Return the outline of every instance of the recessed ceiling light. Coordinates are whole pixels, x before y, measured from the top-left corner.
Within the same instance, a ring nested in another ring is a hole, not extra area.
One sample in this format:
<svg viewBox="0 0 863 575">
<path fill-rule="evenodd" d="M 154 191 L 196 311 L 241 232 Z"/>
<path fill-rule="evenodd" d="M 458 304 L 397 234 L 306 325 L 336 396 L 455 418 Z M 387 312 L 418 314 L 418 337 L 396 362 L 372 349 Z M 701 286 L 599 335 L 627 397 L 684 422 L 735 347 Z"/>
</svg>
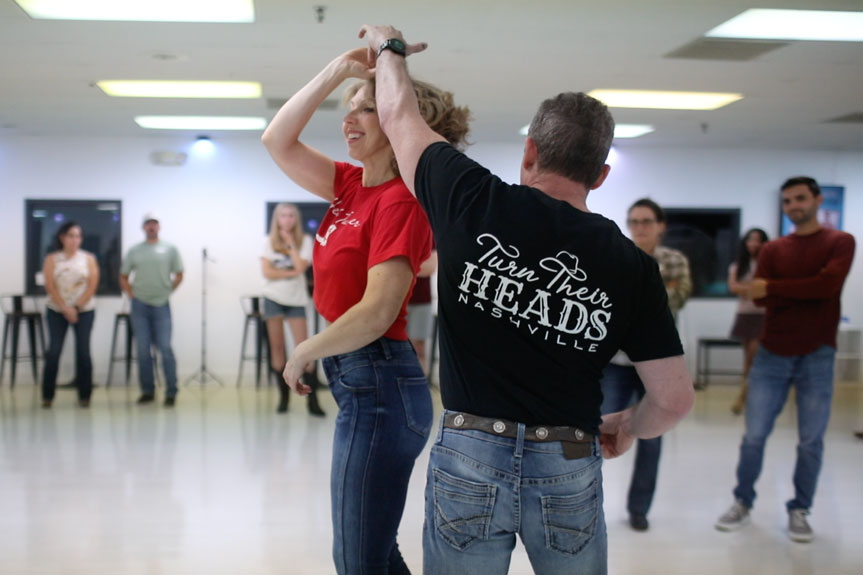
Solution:
<svg viewBox="0 0 863 575">
<path fill-rule="evenodd" d="M 631 138 L 636 138 L 654 131 L 654 127 L 650 125 L 638 124 L 615 124 L 614 137 L 616 139 Z"/>
<path fill-rule="evenodd" d="M 255 21 L 254 0 L 63 0 L 14 0 L 33 19 L 120 21 L 187 22 L 249 23 Z"/>
<path fill-rule="evenodd" d="M 749 9 L 711 30 L 705 35 L 711 37 L 784 40 L 839 41 L 863 41 L 863 12 L 809 10 Z"/>
<path fill-rule="evenodd" d="M 226 82 L 204 81 L 142 81 L 105 80 L 97 82 L 97 86 L 109 96 L 120 97 L 163 98 L 260 98 L 262 91 L 261 84 L 257 82 Z"/>
<path fill-rule="evenodd" d="M 259 117 L 236 117 L 214 116 L 138 116 L 133 119 L 140 127 L 150 129 L 197 130 L 263 130 L 266 126 L 266 119 Z"/>
<path fill-rule="evenodd" d="M 665 109 L 688 110 L 714 110 L 739 100 L 743 98 L 742 94 L 732 93 L 687 92 L 671 91 L 636 90 L 594 90 L 587 94 L 605 103 L 608 107 L 619 108 Z"/>
</svg>

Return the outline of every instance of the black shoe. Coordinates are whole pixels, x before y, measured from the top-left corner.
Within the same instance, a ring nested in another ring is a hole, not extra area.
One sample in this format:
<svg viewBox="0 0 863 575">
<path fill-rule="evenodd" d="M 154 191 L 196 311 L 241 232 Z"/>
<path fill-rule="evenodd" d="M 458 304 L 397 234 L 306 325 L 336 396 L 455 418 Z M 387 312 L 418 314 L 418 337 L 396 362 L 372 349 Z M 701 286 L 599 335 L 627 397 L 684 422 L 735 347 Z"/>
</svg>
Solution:
<svg viewBox="0 0 863 575">
<path fill-rule="evenodd" d="M 629 518 L 629 522 L 632 529 L 636 531 L 647 531 L 649 528 L 649 522 L 644 514 L 631 513 Z"/>
<path fill-rule="evenodd" d="M 85 409 L 90 407 L 90 399 L 79 399 L 78 403 L 80 407 Z"/>
<path fill-rule="evenodd" d="M 316 391 L 312 391 L 307 397 L 307 404 L 308 412 L 312 415 L 318 417 L 324 417 L 326 414 L 321 408 L 319 404 Z"/>
<path fill-rule="evenodd" d="M 164 407 L 169 408 L 174 407 L 176 399 L 175 396 L 166 396 L 163 403 Z"/>
<path fill-rule="evenodd" d="M 43 398 L 41 405 L 42 409 L 51 409 L 52 405 L 52 400 L 44 399 Z"/>
<path fill-rule="evenodd" d="M 138 399 L 136 403 L 140 405 L 145 404 L 152 403 L 155 399 L 155 398 L 154 394 L 146 394 L 146 393 L 141 395 Z"/>
</svg>

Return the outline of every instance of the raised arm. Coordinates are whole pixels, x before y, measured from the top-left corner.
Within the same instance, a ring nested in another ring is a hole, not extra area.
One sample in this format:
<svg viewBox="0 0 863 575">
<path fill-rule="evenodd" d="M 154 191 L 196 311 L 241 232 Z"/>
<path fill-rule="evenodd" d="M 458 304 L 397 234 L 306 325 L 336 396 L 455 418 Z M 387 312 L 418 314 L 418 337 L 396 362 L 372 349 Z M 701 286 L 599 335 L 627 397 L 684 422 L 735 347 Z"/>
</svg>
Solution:
<svg viewBox="0 0 863 575">
<path fill-rule="evenodd" d="M 402 178 L 410 191 L 415 195 L 415 172 L 421 155 L 430 144 L 447 140 L 429 128 L 420 114 L 412 83 L 407 71 L 405 58 L 389 50 L 384 50 L 375 61 L 376 92 L 375 96 L 381 127 L 392 145 Z M 368 38 L 370 55 L 374 55 L 382 44 L 388 39 L 395 38 L 403 40 L 402 33 L 390 26 L 374 26 L 364 25 L 359 36 Z M 408 55 L 426 49 L 426 44 L 406 45 Z"/>
<path fill-rule="evenodd" d="M 332 159 L 299 141 L 299 136 L 320 104 L 347 78 L 369 78 L 371 73 L 365 60 L 366 52 L 363 48 L 345 53 L 333 60 L 316 76 L 285 103 L 269 124 L 262 137 L 263 143 L 279 167 L 297 184 L 308 191 L 328 201 L 334 200 L 333 182 L 335 175 L 335 167 Z"/>
<path fill-rule="evenodd" d="M 373 266 L 368 270 L 366 287 L 362 299 L 323 331 L 299 344 L 291 355 L 284 371 L 285 380 L 298 394 L 307 395 L 312 390 L 300 381 L 306 365 L 320 358 L 344 353 L 358 349 L 381 337 L 396 320 L 413 281 L 413 272 L 407 257 L 396 257 Z"/>
</svg>

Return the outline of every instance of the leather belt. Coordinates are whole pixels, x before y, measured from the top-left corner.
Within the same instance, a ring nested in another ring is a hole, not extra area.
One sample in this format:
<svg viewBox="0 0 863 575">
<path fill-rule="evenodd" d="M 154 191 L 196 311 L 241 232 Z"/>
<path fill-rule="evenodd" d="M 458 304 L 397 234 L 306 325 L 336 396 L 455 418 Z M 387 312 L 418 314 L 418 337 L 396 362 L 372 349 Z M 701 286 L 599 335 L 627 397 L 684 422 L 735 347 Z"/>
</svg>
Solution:
<svg viewBox="0 0 863 575">
<path fill-rule="evenodd" d="M 525 428 L 524 439 L 528 441 L 541 442 L 561 442 L 565 459 L 575 459 L 587 457 L 593 454 L 593 448 L 594 436 L 575 427 L 567 426 L 531 426 Z M 450 429 L 471 430 L 480 431 L 507 438 L 516 438 L 519 424 L 507 420 L 483 417 L 461 412 L 452 412 L 445 414 L 443 426 Z"/>
</svg>

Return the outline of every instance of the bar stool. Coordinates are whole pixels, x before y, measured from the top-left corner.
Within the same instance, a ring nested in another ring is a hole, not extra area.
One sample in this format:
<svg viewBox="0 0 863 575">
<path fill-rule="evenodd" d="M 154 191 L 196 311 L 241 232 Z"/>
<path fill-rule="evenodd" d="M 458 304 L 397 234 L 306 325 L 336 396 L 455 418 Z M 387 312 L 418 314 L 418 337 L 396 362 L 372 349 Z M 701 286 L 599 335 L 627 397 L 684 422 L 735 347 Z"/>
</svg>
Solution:
<svg viewBox="0 0 863 575">
<path fill-rule="evenodd" d="M 6 360 L 10 358 L 10 388 L 14 388 L 16 375 L 16 367 L 18 361 L 30 359 L 34 381 L 38 383 L 37 361 L 45 356 L 45 339 L 42 315 L 38 309 L 35 297 L 22 295 L 2 295 L 0 299 L 0 305 L 5 315 L 2 348 L 0 363 L 0 384 L 2 380 Z M 25 322 L 28 328 L 29 354 L 18 357 L 18 345 L 20 326 Z M 11 352 L 7 353 L 7 341 L 11 329 Z M 40 348 L 38 350 L 35 343 L 38 338 Z"/>
<path fill-rule="evenodd" d="M 129 311 L 122 310 L 115 314 L 115 319 L 113 329 L 106 386 L 111 386 L 114 363 L 120 361 L 125 361 L 125 383 L 128 387 L 131 373 L 132 360 L 134 359 L 133 350 L 133 330 Z M 123 325 L 124 341 L 124 349 L 125 353 L 122 355 L 116 355 L 117 338 L 121 328 Z"/>
<path fill-rule="evenodd" d="M 269 349 L 266 325 L 261 309 L 262 298 L 258 296 L 244 296 L 239 299 L 245 315 L 245 319 L 238 372 L 237 387 L 241 384 L 243 368 L 246 361 L 256 361 L 256 387 L 260 386 L 262 368 L 261 364 L 265 359 L 264 354 L 269 355 Z M 246 353 L 248 333 L 250 325 L 255 327 L 255 352 L 253 356 Z"/>
</svg>

